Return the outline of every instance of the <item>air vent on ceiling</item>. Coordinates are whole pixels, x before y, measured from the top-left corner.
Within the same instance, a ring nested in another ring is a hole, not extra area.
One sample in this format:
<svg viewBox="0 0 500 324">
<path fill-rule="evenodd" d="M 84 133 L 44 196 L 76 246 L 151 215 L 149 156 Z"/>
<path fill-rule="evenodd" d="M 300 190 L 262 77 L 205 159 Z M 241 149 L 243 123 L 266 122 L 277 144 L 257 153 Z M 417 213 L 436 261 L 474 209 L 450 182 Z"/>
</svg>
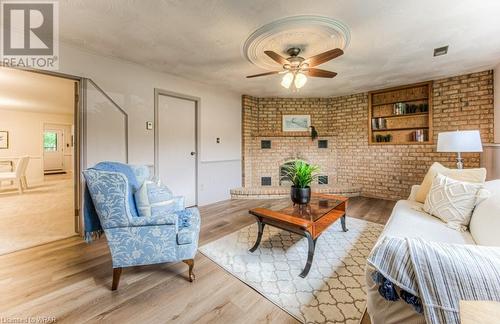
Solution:
<svg viewBox="0 0 500 324">
<path fill-rule="evenodd" d="M 437 48 L 434 49 L 434 57 L 439 56 L 441 56 L 447 54 L 448 50 L 448 45 L 445 46 Z"/>
</svg>

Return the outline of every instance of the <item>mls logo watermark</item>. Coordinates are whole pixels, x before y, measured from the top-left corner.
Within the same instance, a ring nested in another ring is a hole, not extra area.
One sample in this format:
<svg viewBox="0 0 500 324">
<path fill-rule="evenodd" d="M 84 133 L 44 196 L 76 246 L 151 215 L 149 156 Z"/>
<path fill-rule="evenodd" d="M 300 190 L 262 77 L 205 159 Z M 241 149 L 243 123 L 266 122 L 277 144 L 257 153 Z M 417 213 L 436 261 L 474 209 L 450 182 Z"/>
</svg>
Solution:
<svg viewBox="0 0 500 324">
<path fill-rule="evenodd" d="M 59 21 L 58 12 L 58 1 L 1 1 L 1 51 L 0 55 L 2 64 L 5 66 L 51 70 L 58 70 L 59 41 L 58 25 Z"/>
</svg>

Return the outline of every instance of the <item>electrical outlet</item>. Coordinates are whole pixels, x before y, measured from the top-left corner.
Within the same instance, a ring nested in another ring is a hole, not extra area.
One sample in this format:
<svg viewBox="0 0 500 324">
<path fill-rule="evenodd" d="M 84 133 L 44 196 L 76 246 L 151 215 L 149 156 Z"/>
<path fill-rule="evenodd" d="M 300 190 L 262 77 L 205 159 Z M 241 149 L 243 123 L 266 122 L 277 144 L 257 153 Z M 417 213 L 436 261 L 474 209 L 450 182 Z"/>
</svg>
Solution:
<svg viewBox="0 0 500 324">
<path fill-rule="evenodd" d="M 216 138 L 216 143 L 219 144 L 221 143 L 221 141 L 219 137 Z"/>
<path fill-rule="evenodd" d="M 153 128 L 153 122 L 151 121 L 147 121 L 146 124 L 146 129 L 148 130 L 152 130 Z"/>
</svg>

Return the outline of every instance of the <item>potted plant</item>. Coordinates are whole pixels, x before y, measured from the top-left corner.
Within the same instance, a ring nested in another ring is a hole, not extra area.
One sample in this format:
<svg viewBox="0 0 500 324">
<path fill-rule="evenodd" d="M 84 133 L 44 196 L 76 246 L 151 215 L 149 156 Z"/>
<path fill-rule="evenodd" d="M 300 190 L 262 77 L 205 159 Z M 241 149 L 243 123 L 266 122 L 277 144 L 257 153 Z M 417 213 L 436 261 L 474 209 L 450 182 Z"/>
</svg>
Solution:
<svg viewBox="0 0 500 324">
<path fill-rule="evenodd" d="M 281 180 L 289 181 L 292 183 L 291 190 L 291 197 L 292 201 L 296 204 L 305 204 L 309 203 L 311 195 L 311 191 L 310 184 L 318 177 L 319 166 L 311 165 L 302 160 L 296 160 L 290 164 L 284 167 L 284 174 Z"/>
</svg>

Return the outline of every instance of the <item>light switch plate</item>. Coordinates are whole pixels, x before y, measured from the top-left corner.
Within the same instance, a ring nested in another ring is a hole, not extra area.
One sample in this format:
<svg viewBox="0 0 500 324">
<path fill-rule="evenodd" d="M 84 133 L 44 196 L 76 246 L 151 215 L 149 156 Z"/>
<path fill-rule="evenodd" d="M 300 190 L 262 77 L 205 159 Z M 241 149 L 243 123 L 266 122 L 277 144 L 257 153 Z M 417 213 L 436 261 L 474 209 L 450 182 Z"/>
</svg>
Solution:
<svg viewBox="0 0 500 324">
<path fill-rule="evenodd" d="M 147 121 L 146 124 L 146 129 L 148 130 L 152 130 L 153 128 L 153 122 L 151 121 Z"/>
</svg>

